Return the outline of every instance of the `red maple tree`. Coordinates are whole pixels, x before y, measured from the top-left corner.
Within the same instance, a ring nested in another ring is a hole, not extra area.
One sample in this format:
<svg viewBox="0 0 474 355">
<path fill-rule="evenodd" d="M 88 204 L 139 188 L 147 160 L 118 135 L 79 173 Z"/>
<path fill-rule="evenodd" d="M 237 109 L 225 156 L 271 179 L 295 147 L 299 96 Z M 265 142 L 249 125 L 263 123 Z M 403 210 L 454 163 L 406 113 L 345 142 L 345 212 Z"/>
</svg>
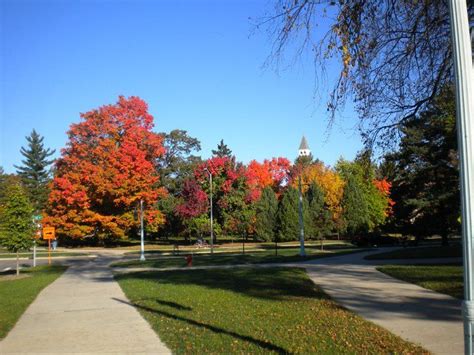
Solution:
<svg viewBox="0 0 474 355">
<path fill-rule="evenodd" d="M 151 131 L 153 127 L 153 117 L 148 112 L 147 104 L 138 97 L 120 97 L 116 104 L 103 106 L 81 115 L 82 122 L 71 125 L 68 135 L 69 140 L 65 149 L 61 150 L 61 157 L 57 160 L 49 198 L 50 207 L 43 223 L 55 226 L 59 234 L 75 238 L 94 236 L 101 238 L 116 237 L 124 237 L 132 227 L 139 223 L 133 214 L 141 199 L 146 205 L 146 219 L 150 226 L 157 226 L 163 222 L 163 216 L 154 206 L 158 199 L 166 193 L 163 189 L 157 188 L 158 176 L 156 170 L 157 158 L 165 152 L 161 136 Z"/>
</svg>

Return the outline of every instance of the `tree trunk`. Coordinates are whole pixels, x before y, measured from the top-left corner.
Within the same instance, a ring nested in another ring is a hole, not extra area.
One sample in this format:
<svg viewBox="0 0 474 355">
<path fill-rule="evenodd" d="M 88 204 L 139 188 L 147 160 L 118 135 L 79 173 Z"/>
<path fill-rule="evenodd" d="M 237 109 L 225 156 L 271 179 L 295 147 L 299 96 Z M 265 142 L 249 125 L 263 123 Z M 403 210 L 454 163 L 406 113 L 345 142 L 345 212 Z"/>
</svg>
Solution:
<svg viewBox="0 0 474 355">
<path fill-rule="evenodd" d="M 19 276 L 19 253 L 17 250 L 16 255 L 16 276 Z"/>
<path fill-rule="evenodd" d="M 279 242 L 275 241 L 275 256 L 278 256 L 278 243 Z"/>
</svg>

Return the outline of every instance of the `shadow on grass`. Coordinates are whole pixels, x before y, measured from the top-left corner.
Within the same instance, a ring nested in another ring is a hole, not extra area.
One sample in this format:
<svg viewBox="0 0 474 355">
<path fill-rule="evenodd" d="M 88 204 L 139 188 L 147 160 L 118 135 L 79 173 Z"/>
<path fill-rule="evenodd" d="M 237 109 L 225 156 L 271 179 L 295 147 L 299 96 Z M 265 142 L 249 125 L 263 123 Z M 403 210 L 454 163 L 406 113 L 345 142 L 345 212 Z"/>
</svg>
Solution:
<svg viewBox="0 0 474 355">
<path fill-rule="evenodd" d="M 253 338 L 249 336 L 243 335 L 230 331 L 208 324 L 184 317 L 180 316 L 160 310 L 158 310 L 148 307 L 133 303 L 127 302 L 123 300 L 115 298 L 111 298 L 117 301 L 126 304 L 139 309 L 166 317 L 176 320 L 182 321 L 194 326 L 201 327 L 209 330 L 218 334 L 223 334 L 231 336 L 237 339 L 249 342 L 269 351 L 273 351 L 281 354 L 285 354 L 289 353 L 285 349 L 270 343 L 266 342 Z"/>
<path fill-rule="evenodd" d="M 359 249 L 355 248 L 351 249 L 343 248 L 334 249 L 332 253 L 328 249 L 321 253 L 317 247 L 306 251 L 309 253 L 305 256 L 299 256 L 299 249 L 292 248 L 290 249 L 284 249 L 280 250 L 278 255 L 268 251 L 252 252 L 245 254 L 232 253 L 226 254 L 196 254 L 193 258 L 193 266 L 222 265 L 249 264 L 281 263 L 302 262 L 323 258 L 333 257 L 360 252 L 367 250 L 363 248 Z M 186 261 L 182 255 L 177 257 L 173 257 L 149 259 L 145 262 L 140 262 L 136 260 L 115 263 L 110 266 L 114 267 L 141 267 L 145 266 L 158 268 L 175 267 L 186 267 Z"/>
<path fill-rule="evenodd" d="M 264 299 L 283 300 L 291 297 L 318 298 L 328 298 L 325 294 L 318 290 L 314 284 L 306 275 L 305 271 L 294 268 L 266 268 L 252 269 L 240 268 L 230 270 L 226 269 L 222 270 L 215 269 L 209 270 L 166 271 L 164 272 L 156 271 L 131 273 L 116 275 L 117 280 L 133 280 L 154 281 L 162 284 L 185 285 L 195 285 L 205 287 L 211 289 L 221 289 L 243 294 Z"/>
<path fill-rule="evenodd" d="M 193 309 L 191 307 L 185 306 L 178 303 L 156 299 L 154 299 L 155 302 L 161 305 L 162 305 L 174 308 L 179 310 L 183 310 L 190 311 Z"/>
</svg>

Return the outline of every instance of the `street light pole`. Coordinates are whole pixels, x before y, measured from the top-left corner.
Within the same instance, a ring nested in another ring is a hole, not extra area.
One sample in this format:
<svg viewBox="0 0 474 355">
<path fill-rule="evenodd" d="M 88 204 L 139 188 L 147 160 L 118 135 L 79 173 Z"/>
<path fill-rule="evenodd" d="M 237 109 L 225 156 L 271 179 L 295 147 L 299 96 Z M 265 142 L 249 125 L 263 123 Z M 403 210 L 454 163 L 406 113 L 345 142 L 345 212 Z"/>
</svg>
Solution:
<svg viewBox="0 0 474 355">
<path fill-rule="evenodd" d="M 143 213 L 144 215 L 143 208 L 143 199 L 140 199 L 140 239 L 141 237 L 140 244 L 140 261 L 145 261 L 145 256 L 144 251 L 145 253 L 144 246 L 144 220 Z"/>
<path fill-rule="evenodd" d="M 213 224 L 213 199 L 212 180 L 212 174 L 207 168 L 203 169 L 209 174 L 210 186 L 210 232 L 211 236 L 210 240 L 211 248 L 211 254 L 213 254 L 214 241 Z"/>
<path fill-rule="evenodd" d="M 303 209 L 303 202 L 302 187 L 301 176 L 298 177 L 299 197 L 299 215 L 300 235 L 300 256 L 305 256 L 304 234 L 304 230 Z"/>
<path fill-rule="evenodd" d="M 474 289 L 473 280 L 474 276 L 473 259 L 474 235 L 473 231 L 474 215 L 474 154 L 473 142 L 474 132 L 474 74 L 472 52 L 467 8 L 465 0 L 449 0 L 450 16 L 456 87 L 456 107 L 458 142 L 458 147 L 460 159 L 460 163 L 462 230 L 464 266 L 464 300 L 462 304 L 464 323 L 465 354 L 473 354 L 474 309 Z"/>
</svg>

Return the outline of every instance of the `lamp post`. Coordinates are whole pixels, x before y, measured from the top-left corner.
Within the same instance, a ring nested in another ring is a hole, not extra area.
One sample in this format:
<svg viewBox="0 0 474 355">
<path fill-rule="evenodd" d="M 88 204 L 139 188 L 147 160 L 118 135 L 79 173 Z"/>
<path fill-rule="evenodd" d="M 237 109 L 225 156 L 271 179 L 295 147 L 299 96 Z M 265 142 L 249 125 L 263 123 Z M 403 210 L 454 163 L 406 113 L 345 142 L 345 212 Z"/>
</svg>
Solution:
<svg viewBox="0 0 474 355">
<path fill-rule="evenodd" d="M 208 168 L 203 169 L 209 174 L 210 186 L 210 232 L 211 236 L 210 238 L 211 250 L 211 254 L 213 254 L 213 245 L 214 241 L 213 226 L 213 202 L 212 183 L 212 174 L 208 169 Z"/>
<path fill-rule="evenodd" d="M 305 256 L 306 256 L 305 252 L 304 237 L 304 230 L 303 209 L 303 198 L 302 189 L 301 174 L 298 178 L 299 198 L 299 215 L 300 235 L 300 256 L 304 257 Z"/>
<path fill-rule="evenodd" d="M 140 261 L 145 261 L 145 256 L 144 251 L 145 253 L 144 246 L 144 222 L 143 213 L 144 215 L 143 208 L 143 199 L 140 199 Z"/>
<path fill-rule="evenodd" d="M 462 230 L 464 266 L 464 300 L 462 304 L 464 323 L 465 354 L 473 354 L 474 311 L 474 266 L 473 262 L 474 232 L 474 158 L 473 138 L 474 134 L 474 73 L 471 40 L 469 32 L 469 23 L 466 0 L 449 0 L 453 54 L 456 88 L 456 107 L 458 142 L 460 162 Z"/>
</svg>

